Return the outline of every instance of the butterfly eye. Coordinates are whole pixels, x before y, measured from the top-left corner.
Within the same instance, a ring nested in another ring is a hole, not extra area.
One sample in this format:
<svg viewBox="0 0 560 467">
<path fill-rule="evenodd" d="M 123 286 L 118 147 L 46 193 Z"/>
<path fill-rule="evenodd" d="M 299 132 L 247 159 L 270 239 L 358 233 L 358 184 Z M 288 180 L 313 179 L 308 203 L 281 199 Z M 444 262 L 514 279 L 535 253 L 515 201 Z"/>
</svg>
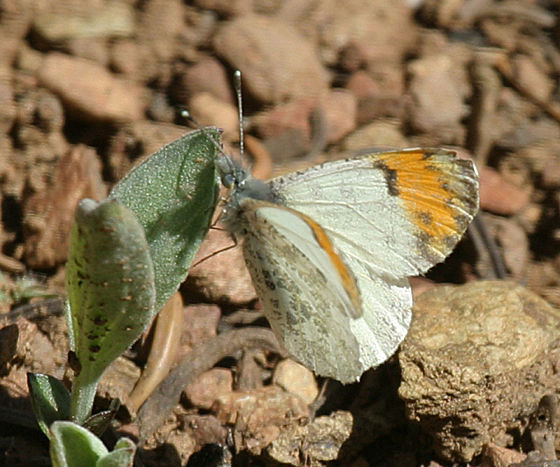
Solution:
<svg viewBox="0 0 560 467">
<path fill-rule="evenodd" d="M 232 188 L 236 181 L 236 177 L 232 174 L 231 173 L 227 173 L 222 176 L 222 183 L 225 187 L 229 189 Z"/>
</svg>

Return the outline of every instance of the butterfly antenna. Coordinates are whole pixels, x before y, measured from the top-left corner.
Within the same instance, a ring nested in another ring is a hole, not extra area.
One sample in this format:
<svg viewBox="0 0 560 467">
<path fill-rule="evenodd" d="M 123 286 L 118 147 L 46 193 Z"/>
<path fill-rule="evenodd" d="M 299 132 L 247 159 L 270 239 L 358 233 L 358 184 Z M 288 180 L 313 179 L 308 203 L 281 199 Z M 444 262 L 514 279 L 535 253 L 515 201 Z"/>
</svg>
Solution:
<svg viewBox="0 0 560 467">
<path fill-rule="evenodd" d="M 234 86 L 236 94 L 238 109 L 239 136 L 239 147 L 241 159 L 242 161 L 244 157 L 244 139 L 243 116 L 243 104 L 242 100 L 241 79 L 241 71 L 237 69 L 234 73 Z"/>
</svg>

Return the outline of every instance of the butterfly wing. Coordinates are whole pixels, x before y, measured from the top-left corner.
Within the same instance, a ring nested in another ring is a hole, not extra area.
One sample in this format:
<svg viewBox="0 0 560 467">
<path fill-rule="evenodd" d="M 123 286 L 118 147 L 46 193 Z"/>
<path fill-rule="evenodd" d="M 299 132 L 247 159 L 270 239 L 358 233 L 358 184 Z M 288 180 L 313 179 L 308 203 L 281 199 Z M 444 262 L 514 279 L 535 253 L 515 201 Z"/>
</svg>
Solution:
<svg viewBox="0 0 560 467">
<path fill-rule="evenodd" d="M 345 263 L 355 276 L 362 300 L 362 317 L 350 320 L 350 327 L 358 343 L 360 351 L 359 360 L 364 370 L 381 363 L 391 356 L 406 335 L 411 317 L 412 296 L 406 277 L 424 272 L 447 256 L 458 242 L 478 209 L 478 182 L 475 168 L 470 161 L 456 159 L 453 152 L 444 150 L 416 149 L 367 155 L 345 160 L 330 162 L 271 180 L 269 184 L 278 202 L 310 217 L 322 227 L 344 259 Z"/>
<path fill-rule="evenodd" d="M 350 269 L 354 270 L 354 263 L 363 264 L 375 275 L 385 278 L 400 278 L 425 272 L 435 264 L 444 260 L 460 239 L 478 209 L 478 178 L 472 162 L 457 159 L 452 151 L 437 149 L 413 149 L 367 155 L 349 159 L 330 162 L 274 179 L 269 182 L 272 192 L 282 204 L 308 215 L 323 227 L 334 243 L 346 256 L 350 263 Z"/>
<path fill-rule="evenodd" d="M 344 285 L 345 265 L 336 261 L 329 253 L 329 245 L 322 244 L 320 227 L 304 216 L 287 208 L 246 197 L 241 203 L 237 216 L 245 232 L 243 247 L 246 260 L 268 321 L 288 352 L 319 375 L 331 377 L 346 383 L 356 381 L 366 368 L 361 360 L 359 343 L 352 330 L 351 321 L 362 315 L 360 297 L 352 295 L 357 293 L 353 277 L 347 290 Z"/>
<path fill-rule="evenodd" d="M 357 380 L 366 369 L 381 363 L 391 356 L 407 333 L 411 315 L 412 297 L 406 276 L 422 273 L 447 256 L 461 237 L 476 212 L 478 204 L 476 172 L 471 162 L 456 160 L 451 151 L 418 149 L 368 155 L 325 164 L 271 180 L 266 188 L 254 180 L 237 177 L 238 186 L 228 207 L 229 230 L 245 234 L 244 253 L 267 317 L 276 334 L 290 353 L 318 374 L 331 377 L 345 383 Z"/>
</svg>

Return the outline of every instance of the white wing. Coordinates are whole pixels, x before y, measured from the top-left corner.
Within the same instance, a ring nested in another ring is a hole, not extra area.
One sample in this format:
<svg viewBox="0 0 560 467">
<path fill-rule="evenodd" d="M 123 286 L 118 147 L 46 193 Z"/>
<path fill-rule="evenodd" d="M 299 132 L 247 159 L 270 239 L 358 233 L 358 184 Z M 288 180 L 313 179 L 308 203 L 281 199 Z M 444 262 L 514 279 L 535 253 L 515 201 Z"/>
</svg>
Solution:
<svg viewBox="0 0 560 467">
<path fill-rule="evenodd" d="M 326 252 L 325 246 L 318 242 L 314 225 L 294 211 L 250 198 L 246 198 L 241 203 L 238 218 L 245 228 L 244 249 L 245 258 L 261 300 L 265 314 L 273 329 L 289 353 L 319 375 L 331 377 L 345 383 L 356 381 L 372 363 L 362 358 L 361 344 L 356 336 L 351 322 L 363 320 L 352 318 L 362 314 L 361 309 L 356 310 L 350 293 L 342 287 L 341 272 Z M 375 355 L 376 361 L 382 361 L 386 358 L 370 331 L 368 337 L 374 343 L 369 353 Z"/>
<path fill-rule="evenodd" d="M 245 234 L 244 251 L 247 262 L 270 324 L 289 352 L 316 373 L 334 378 L 344 383 L 357 380 L 365 370 L 381 363 L 391 356 L 407 333 L 411 316 L 412 297 L 406 276 L 422 273 L 447 256 L 461 237 L 477 210 L 478 202 L 476 173 L 472 163 L 455 159 L 450 151 L 418 149 L 375 154 L 325 164 L 271 180 L 268 185 L 234 173 L 235 185 L 227 211 L 227 224 L 231 230 Z M 230 164 L 221 176 L 230 175 Z"/>
<path fill-rule="evenodd" d="M 283 204 L 309 216 L 324 229 L 356 278 L 362 301 L 363 317 L 349 321 L 351 328 L 359 344 L 360 360 L 364 370 L 381 363 L 391 356 L 406 335 L 411 317 L 412 297 L 406 277 L 424 272 L 447 256 L 459 240 L 478 209 L 478 182 L 475 168 L 470 161 L 456 159 L 453 152 L 442 150 L 415 149 L 368 155 L 350 159 L 330 162 L 271 180 L 269 185 L 274 196 Z"/>
<path fill-rule="evenodd" d="M 385 278 L 398 278 L 423 273 L 450 253 L 463 234 L 478 209 L 478 180 L 472 162 L 456 159 L 453 152 L 442 150 L 414 149 L 369 155 L 326 163 L 274 179 L 269 182 L 272 191 L 282 204 L 308 215 L 325 230 L 350 263 L 350 268 L 355 272 L 354 263 L 361 264 L 377 276 Z"/>
</svg>

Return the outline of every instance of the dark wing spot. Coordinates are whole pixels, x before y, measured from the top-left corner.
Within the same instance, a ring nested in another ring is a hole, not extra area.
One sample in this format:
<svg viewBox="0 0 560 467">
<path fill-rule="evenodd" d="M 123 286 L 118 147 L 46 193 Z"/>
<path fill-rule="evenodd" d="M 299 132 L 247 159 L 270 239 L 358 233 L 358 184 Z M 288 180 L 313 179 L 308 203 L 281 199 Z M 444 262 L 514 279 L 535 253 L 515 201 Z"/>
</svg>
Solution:
<svg viewBox="0 0 560 467">
<path fill-rule="evenodd" d="M 423 224 L 427 226 L 431 225 L 433 222 L 433 217 L 431 213 L 427 211 L 421 211 L 418 216 L 420 220 L 422 223 Z"/>
<path fill-rule="evenodd" d="M 397 171 L 393 169 L 388 168 L 385 164 L 379 164 L 379 168 L 383 171 L 385 178 L 387 184 L 388 192 L 391 196 L 399 196 L 399 191 L 397 181 Z"/>
</svg>

